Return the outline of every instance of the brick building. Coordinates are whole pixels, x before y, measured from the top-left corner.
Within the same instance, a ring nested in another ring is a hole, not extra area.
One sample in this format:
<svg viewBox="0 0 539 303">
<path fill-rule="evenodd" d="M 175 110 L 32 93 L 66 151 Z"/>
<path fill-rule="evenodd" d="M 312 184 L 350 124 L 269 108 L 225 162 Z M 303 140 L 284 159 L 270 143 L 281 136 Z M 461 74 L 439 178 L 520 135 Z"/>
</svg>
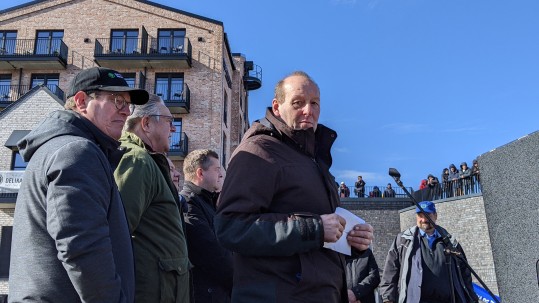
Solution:
<svg viewBox="0 0 539 303">
<path fill-rule="evenodd" d="M 20 182 L 20 171 L 26 169 L 15 143 L 30 130 L 49 112 L 63 108 L 66 91 L 72 79 L 80 70 L 94 66 L 110 67 L 122 73 L 130 85 L 144 89 L 161 96 L 173 114 L 177 132 L 172 135 L 170 156 L 181 171 L 183 159 L 189 151 L 200 148 L 209 148 L 219 152 L 224 172 L 230 156 L 248 127 L 248 103 L 249 91 L 261 87 L 261 69 L 241 54 L 232 52 L 222 22 L 144 0 L 39 0 L 0 11 L 0 135 L 0 168 L 4 181 Z M 0 294 L 6 294 L 9 263 L 9 246 L 16 190 L 0 186 L 0 223 L 1 229 L 0 266 Z"/>
</svg>

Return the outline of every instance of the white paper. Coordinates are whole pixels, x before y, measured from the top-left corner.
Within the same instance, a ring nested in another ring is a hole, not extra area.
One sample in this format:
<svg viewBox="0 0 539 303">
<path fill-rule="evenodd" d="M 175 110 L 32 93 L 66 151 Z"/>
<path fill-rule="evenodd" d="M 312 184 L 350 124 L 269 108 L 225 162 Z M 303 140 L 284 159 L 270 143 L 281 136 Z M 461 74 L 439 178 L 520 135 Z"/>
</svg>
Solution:
<svg viewBox="0 0 539 303">
<path fill-rule="evenodd" d="M 324 247 L 338 252 L 347 255 L 351 255 L 351 247 L 346 238 L 348 233 L 352 230 L 355 225 L 365 223 L 365 221 L 351 212 L 341 207 L 337 207 L 335 213 L 340 216 L 344 218 L 346 222 L 345 228 L 342 235 L 337 242 L 332 243 L 326 242 L 324 243 Z"/>
</svg>

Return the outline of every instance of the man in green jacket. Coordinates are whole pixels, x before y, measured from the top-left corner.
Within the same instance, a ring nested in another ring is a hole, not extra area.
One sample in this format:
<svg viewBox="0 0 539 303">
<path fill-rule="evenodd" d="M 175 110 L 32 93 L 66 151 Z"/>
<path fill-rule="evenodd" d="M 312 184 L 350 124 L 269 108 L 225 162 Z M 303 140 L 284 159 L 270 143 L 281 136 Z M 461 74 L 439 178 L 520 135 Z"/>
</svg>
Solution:
<svg viewBox="0 0 539 303">
<path fill-rule="evenodd" d="M 120 140 L 125 152 L 115 172 L 115 177 L 126 211 L 130 231 L 133 240 L 135 263 L 135 302 L 189 302 L 189 261 L 181 211 L 179 204 L 177 191 L 170 177 L 168 163 L 165 154 L 169 149 L 170 144 L 169 139 L 170 133 L 175 131 L 172 114 L 157 95 L 150 95 L 150 99 L 146 105 L 132 107 L 132 114 L 127 118 L 125 130 Z"/>
</svg>

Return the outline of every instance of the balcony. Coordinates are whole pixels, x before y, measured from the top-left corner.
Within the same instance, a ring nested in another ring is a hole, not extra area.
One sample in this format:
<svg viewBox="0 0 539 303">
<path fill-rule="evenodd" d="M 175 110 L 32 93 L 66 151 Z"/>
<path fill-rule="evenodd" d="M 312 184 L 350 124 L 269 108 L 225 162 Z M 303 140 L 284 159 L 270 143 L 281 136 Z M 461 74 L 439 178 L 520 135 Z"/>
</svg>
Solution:
<svg viewBox="0 0 539 303">
<path fill-rule="evenodd" d="M 189 113 L 190 109 L 190 89 L 186 83 L 182 83 L 174 84 L 168 85 L 157 84 L 155 87 L 151 86 L 147 86 L 146 90 L 159 96 L 162 98 L 166 106 L 168 107 L 172 114 L 184 114 Z"/>
<path fill-rule="evenodd" d="M 244 64 L 244 77 L 243 75 L 244 86 L 246 90 L 254 90 L 259 89 L 262 85 L 262 71 L 261 67 L 255 64 L 251 61 L 246 61 Z"/>
<path fill-rule="evenodd" d="M 0 85 L 0 110 L 3 109 L 14 102 L 18 100 L 23 96 L 32 90 L 36 86 L 22 85 Z M 64 92 L 56 85 L 45 85 L 41 84 L 41 86 L 45 86 L 55 95 L 61 100 L 64 101 Z"/>
<path fill-rule="evenodd" d="M 65 69 L 67 64 L 68 48 L 61 39 L 6 39 L 4 47 L 0 48 L 0 70 L 27 69 L 44 69 L 48 70 Z"/>
<path fill-rule="evenodd" d="M 183 69 L 187 69 L 191 67 L 192 49 L 191 44 L 188 38 L 184 38 L 183 42 L 174 46 L 167 43 L 166 45 L 160 44 L 158 39 L 150 37 L 145 39 L 137 38 L 112 39 L 108 38 L 96 39 L 94 53 L 94 58 L 99 65 L 117 69 L 140 68 L 150 68 L 159 69 L 164 68 Z"/>
<path fill-rule="evenodd" d="M 168 155 L 171 159 L 176 160 L 183 160 L 186 156 L 188 153 L 188 139 L 187 135 L 183 132 L 175 132 L 171 134 L 171 138 L 170 143 L 171 141 L 170 149 Z"/>
</svg>

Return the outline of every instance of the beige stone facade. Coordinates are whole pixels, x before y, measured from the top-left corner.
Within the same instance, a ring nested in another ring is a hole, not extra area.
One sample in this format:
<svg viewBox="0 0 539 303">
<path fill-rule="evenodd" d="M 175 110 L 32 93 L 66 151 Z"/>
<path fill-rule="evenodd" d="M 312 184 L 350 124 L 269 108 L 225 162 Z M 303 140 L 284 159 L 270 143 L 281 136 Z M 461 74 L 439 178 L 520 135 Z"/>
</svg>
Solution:
<svg viewBox="0 0 539 303">
<path fill-rule="evenodd" d="M 0 171 L 12 170 L 15 150 L 4 146 L 14 130 L 30 130 L 49 112 L 62 108 L 66 96 L 56 92 L 57 87 L 65 94 L 72 79 L 80 70 L 95 66 L 110 67 L 129 77 L 134 86 L 145 88 L 152 93 L 161 93 L 166 104 L 177 96 L 172 90 L 173 82 L 180 78 L 182 102 L 186 100 L 186 89 L 190 92 L 188 96 L 189 105 L 181 104 L 178 110 L 172 111 L 178 126 L 178 138 L 187 138 L 187 149 L 171 155 L 180 172 L 185 154 L 195 149 L 208 148 L 215 150 L 221 157 L 224 174 L 232 152 L 249 126 L 247 110 L 249 87 L 243 82 L 249 73 L 245 68 L 246 59 L 244 55 L 232 53 L 222 22 L 146 1 L 130 0 L 52 0 L 30 2 L 26 5 L 4 10 L 0 16 L 0 99 Z M 53 46 L 44 41 L 37 42 L 38 34 L 44 32 L 49 34 L 62 32 L 61 40 L 67 48 L 65 63 L 58 59 L 58 50 L 51 51 Z M 4 197 L 0 202 L 0 226 L 11 226 L 14 209 L 14 201 Z M 7 294 L 7 279 L 0 277 L 0 294 Z M 37 61 L 35 55 L 44 53 L 39 47 L 48 45 L 44 61 Z M 34 87 L 40 78 L 54 79 L 42 87 Z M 16 33 L 16 45 L 5 38 Z M 106 56 L 117 55 L 121 56 L 115 61 Z M 112 36 L 122 32 L 127 36 L 123 37 Z"/>
</svg>

